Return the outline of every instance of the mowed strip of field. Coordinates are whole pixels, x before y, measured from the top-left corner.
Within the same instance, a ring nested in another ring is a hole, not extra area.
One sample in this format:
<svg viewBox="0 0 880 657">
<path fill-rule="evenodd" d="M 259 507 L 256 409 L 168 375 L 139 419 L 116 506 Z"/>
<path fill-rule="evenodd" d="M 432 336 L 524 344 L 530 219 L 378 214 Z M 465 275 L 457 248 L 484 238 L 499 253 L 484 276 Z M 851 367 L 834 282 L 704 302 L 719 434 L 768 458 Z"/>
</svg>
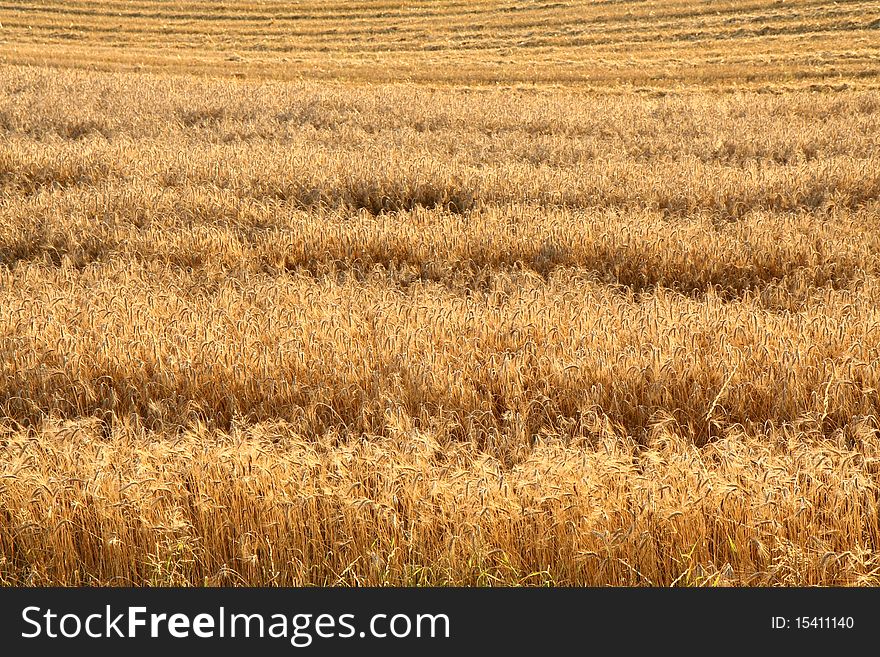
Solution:
<svg viewBox="0 0 880 657">
<path fill-rule="evenodd" d="M 433 89 L 418 85 L 226 80 L 5 66 L 0 74 L 0 581 L 7 584 L 877 584 L 880 349 L 878 201 L 880 197 L 880 96 L 876 91 L 587 95 L 570 90 Z"/>
<path fill-rule="evenodd" d="M 775 88 L 817 85 L 876 87 L 880 54 L 880 9 L 871 1 L 794 0 L 773 2 L 769 0 L 692 2 L 681 0 L 602 2 L 489 1 L 363 2 L 170 2 L 67 0 L 7 1 L 0 3 L 0 58 L 9 63 L 73 66 L 119 70 L 171 70 L 252 77 L 341 79 L 353 81 L 410 81 L 480 85 L 506 83 L 673 88 L 682 86 Z"/>
</svg>

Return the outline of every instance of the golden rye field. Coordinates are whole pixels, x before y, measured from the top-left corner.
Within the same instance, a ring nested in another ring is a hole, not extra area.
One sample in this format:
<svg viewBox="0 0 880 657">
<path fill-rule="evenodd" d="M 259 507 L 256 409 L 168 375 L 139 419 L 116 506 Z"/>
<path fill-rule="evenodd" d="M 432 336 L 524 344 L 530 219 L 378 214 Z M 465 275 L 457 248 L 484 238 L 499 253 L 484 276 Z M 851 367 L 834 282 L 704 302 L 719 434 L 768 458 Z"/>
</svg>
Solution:
<svg viewBox="0 0 880 657">
<path fill-rule="evenodd" d="M 880 15 L 873 2 L 443 2 L 326 3 L 6 2 L 0 6 L 0 581 L 6 585 L 511 585 L 872 585 L 880 580 Z"/>
</svg>

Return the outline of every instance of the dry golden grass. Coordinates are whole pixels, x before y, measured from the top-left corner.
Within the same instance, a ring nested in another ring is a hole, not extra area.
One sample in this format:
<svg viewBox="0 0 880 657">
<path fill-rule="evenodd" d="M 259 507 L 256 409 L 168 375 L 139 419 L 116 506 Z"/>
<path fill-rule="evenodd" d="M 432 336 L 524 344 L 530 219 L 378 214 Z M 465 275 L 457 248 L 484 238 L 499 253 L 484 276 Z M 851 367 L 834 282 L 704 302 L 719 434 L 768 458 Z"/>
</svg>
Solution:
<svg viewBox="0 0 880 657">
<path fill-rule="evenodd" d="M 870 2 L 745 3 L 236 3 L 10 3 L 0 12 L 0 367 L 0 584 L 202 585 L 383 584 L 664 585 L 877 584 L 880 579 L 880 125 L 877 11 Z"/>
</svg>

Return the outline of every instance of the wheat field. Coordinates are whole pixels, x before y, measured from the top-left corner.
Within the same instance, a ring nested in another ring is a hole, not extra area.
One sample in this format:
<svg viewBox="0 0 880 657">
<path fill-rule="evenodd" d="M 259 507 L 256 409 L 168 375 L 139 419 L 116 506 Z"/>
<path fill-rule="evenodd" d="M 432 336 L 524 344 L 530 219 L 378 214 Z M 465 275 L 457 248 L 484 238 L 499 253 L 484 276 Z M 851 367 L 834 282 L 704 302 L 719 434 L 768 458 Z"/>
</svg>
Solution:
<svg viewBox="0 0 880 657">
<path fill-rule="evenodd" d="M 513 2 L 52 2 L 0 4 L 0 585 L 579 585 L 876 585 L 880 581 L 880 10 L 873 2 Z"/>
</svg>

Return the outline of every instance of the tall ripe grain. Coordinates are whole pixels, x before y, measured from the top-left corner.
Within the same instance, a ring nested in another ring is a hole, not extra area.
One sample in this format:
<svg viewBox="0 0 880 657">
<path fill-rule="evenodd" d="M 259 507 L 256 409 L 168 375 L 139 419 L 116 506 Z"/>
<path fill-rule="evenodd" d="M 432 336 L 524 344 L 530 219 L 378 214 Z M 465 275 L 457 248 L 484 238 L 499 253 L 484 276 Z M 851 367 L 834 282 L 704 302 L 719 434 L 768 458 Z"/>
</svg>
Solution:
<svg viewBox="0 0 880 657">
<path fill-rule="evenodd" d="M 453 3 L 434 3 L 445 27 L 417 11 L 308 3 L 273 27 L 264 6 L 240 2 L 237 20 L 224 8 L 182 3 L 168 7 L 162 42 L 190 55 L 185 65 L 157 51 L 157 12 L 117 21 L 92 2 L 32 7 L 26 20 L 15 6 L 1 8 L 0 125 L 0 583 L 41 585 L 513 585 L 860 585 L 877 583 L 880 374 L 880 237 L 880 111 L 870 2 L 801 4 L 789 11 L 758 0 L 745 8 L 775 36 L 773 58 L 726 4 L 659 3 L 667 17 L 652 23 L 643 3 L 533 5 L 516 12 L 487 11 L 477 27 Z M 350 16 L 376 34 L 374 65 L 369 65 Z M 198 42 L 188 20 L 208 36 L 224 25 L 227 46 Z M 650 22 L 660 39 L 650 47 L 637 35 Z M 238 78 L 203 76 L 223 62 Z M 584 47 L 596 66 L 584 73 Z"/>
</svg>

